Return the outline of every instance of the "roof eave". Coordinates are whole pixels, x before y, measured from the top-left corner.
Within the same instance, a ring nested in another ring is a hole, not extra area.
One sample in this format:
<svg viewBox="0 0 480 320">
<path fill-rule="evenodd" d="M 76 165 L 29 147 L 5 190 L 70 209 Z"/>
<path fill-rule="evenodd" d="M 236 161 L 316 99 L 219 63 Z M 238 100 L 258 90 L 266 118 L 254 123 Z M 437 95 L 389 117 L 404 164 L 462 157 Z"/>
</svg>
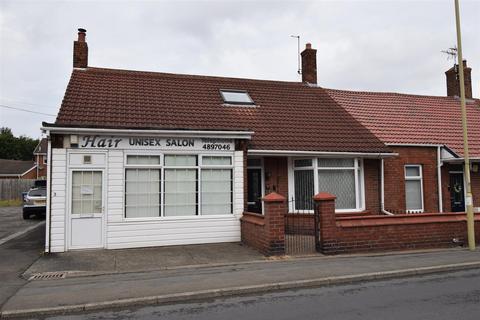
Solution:
<svg viewBox="0 0 480 320">
<path fill-rule="evenodd" d="M 160 136 L 170 136 L 174 135 L 177 136 L 202 137 L 209 138 L 214 137 L 236 139 L 245 139 L 250 140 L 254 133 L 253 131 L 225 130 L 207 130 L 173 129 L 123 129 L 101 128 L 73 127 L 65 127 L 57 126 L 53 124 L 43 123 L 41 130 L 52 133 L 63 134 L 100 134 L 98 135 L 107 134 L 117 134 L 143 136 L 153 135 Z"/>
</svg>

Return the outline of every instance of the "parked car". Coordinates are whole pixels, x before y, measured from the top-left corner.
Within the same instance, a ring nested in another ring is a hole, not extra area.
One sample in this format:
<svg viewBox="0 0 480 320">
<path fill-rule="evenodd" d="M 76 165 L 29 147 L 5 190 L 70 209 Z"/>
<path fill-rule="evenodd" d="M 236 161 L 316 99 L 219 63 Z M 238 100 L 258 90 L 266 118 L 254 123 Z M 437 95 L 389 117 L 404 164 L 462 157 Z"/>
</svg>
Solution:
<svg viewBox="0 0 480 320">
<path fill-rule="evenodd" d="M 39 216 L 46 216 L 46 187 L 32 187 L 28 192 L 24 199 L 23 208 L 23 219 L 29 219 L 32 214 Z"/>
</svg>

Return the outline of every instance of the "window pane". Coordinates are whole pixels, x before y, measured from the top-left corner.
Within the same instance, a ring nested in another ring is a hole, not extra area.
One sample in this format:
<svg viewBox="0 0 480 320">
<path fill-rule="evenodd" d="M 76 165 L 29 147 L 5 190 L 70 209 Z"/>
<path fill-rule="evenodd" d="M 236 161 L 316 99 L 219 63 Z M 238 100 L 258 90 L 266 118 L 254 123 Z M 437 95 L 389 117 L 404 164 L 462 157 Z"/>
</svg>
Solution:
<svg viewBox="0 0 480 320">
<path fill-rule="evenodd" d="M 295 170 L 294 173 L 295 197 L 295 203 L 294 208 L 297 210 L 313 210 L 314 183 L 314 174 L 313 170 Z"/>
<path fill-rule="evenodd" d="M 165 216 L 191 216 L 197 214 L 197 169 L 165 169 Z"/>
<path fill-rule="evenodd" d="M 126 176 L 125 213 L 127 218 L 152 217 L 156 217 L 160 216 L 160 169 L 126 169 Z"/>
<path fill-rule="evenodd" d="M 419 177 L 420 175 L 420 167 L 416 166 L 409 166 L 405 167 L 405 173 L 407 177 Z"/>
<path fill-rule="evenodd" d="M 226 157 L 218 156 L 203 156 L 202 160 L 202 164 L 205 165 L 231 165 L 231 157 L 227 156 Z"/>
<path fill-rule="evenodd" d="M 356 209 L 355 175 L 353 170 L 319 170 L 318 174 L 319 186 L 318 192 L 327 192 L 336 196 L 336 209 Z"/>
<path fill-rule="evenodd" d="M 96 171 L 72 171 L 72 191 L 71 195 L 72 199 L 72 203 L 71 208 L 72 214 L 85 214 L 102 213 L 102 172 Z"/>
<path fill-rule="evenodd" d="M 232 213 L 232 169 L 202 169 L 201 173 L 202 193 L 202 208 L 201 215 L 230 214 Z"/>
<path fill-rule="evenodd" d="M 406 209 L 409 210 L 421 210 L 422 208 L 422 203 L 421 184 L 421 180 L 408 180 L 405 182 L 406 202 Z"/>
<path fill-rule="evenodd" d="M 299 160 L 294 160 L 294 166 L 297 167 L 311 167 L 312 165 L 312 160 L 310 159 L 303 159 Z"/>
<path fill-rule="evenodd" d="M 354 159 L 341 159 L 323 158 L 319 158 L 318 161 L 318 167 L 354 167 Z"/>
<path fill-rule="evenodd" d="M 143 165 L 148 164 L 155 164 L 159 165 L 160 163 L 160 156 L 156 155 L 127 155 L 127 164 L 139 164 Z"/>
<path fill-rule="evenodd" d="M 165 155 L 164 160 L 165 158 L 165 165 L 168 166 L 196 166 L 197 164 L 197 156 L 193 155 Z"/>
<path fill-rule="evenodd" d="M 247 92 L 241 92 L 233 91 L 221 90 L 221 93 L 225 102 L 228 103 L 240 103 L 253 104 L 253 100 L 250 97 Z"/>
</svg>

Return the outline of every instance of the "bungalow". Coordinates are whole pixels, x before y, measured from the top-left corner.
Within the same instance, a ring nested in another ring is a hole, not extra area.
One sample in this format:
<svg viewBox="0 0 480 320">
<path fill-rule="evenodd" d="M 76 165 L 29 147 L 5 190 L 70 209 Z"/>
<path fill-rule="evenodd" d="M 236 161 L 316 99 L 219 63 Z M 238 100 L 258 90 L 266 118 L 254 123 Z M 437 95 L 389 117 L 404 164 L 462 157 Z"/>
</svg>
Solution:
<svg viewBox="0 0 480 320">
<path fill-rule="evenodd" d="M 0 159 L 0 179 L 36 179 L 36 164 L 32 161 L 15 160 L 7 159 Z"/>
<path fill-rule="evenodd" d="M 272 81 L 106 69 L 88 66 L 88 49 L 85 29 L 79 29 L 78 40 L 74 42 L 73 71 L 58 115 L 54 123 L 44 123 L 42 130 L 48 135 L 48 186 L 46 251 L 53 252 L 90 248 L 120 248 L 239 241 L 241 236 L 241 218 L 244 212 L 263 213 L 262 196 L 275 192 L 287 198 L 289 212 L 309 212 L 313 210 L 312 196 L 322 190 L 336 195 L 335 211 L 343 215 L 354 215 L 388 213 L 397 209 L 414 211 L 441 210 L 431 204 L 436 198 L 428 193 L 436 187 L 432 180 L 439 164 L 443 164 L 441 175 L 443 182 L 463 156 L 457 146 L 449 142 L 427 141 L 428 145 L 418 149 L 408 149 L 419 143 L 410 141 L 408 146 L 401 146 L 387 140 L 364 121 L 342 97 L 346 93 L 317 87 L 316 52 L 308 43 L 302 54 L 302 82 Z M 422 189 L 422 208 L 416 206 L 418 181 Z M 404 195 L 394 195 L 400 185 L 406 185 Z M 454 109 L 456 103 L 454 98 L 446 98 Z M 439 184 L 447 197 L 449 191 L 443 184 Z"/>
<path fill-rule="evenodd" d="M 457 72 L 458 66 L 456 65 L 446 72 L 447 96 L 430 96 L 377 92 L 363 92 L 325 89 L 329 95 L 399 156 L 382 160 L 381 171 L 383 183 L 381 201 L 383 213 L 402 212 L 465 212 L 466 185 L 465 187 L 463 148 L 463 136 Z M 480 211 L 480 100 L 472 98 L 471 71 L 464 60 L 464 68 L 468 129 L 471 180 L 474 208 L 475 213 Z"/>
</svg>

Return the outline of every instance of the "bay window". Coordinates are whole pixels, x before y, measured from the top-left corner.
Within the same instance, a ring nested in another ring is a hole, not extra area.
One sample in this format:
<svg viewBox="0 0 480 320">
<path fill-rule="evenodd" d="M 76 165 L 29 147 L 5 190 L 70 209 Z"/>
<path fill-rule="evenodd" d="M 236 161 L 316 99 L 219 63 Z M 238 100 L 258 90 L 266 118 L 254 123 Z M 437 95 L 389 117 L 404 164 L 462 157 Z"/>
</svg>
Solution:
<svg viewBox="0 0 480 320">
<path fill-rule="evenodd" d="M 336 200 L 335 204 L 337 211 L 358 211 L 364 209 L 363 182 L 363 169 L 361 159 L 351 158 L 313 158 L 309 159 L 293 159 L 293 173 L 294 205 L 292 209 L 297 210 L 313 210 L 313 195 L 319 192 L 327 192 L 336 196 Z"/>
<path fill-rule="evenodd" d="M 125 218 L 134 218 L 173 217 L 209 215 L 233 214 L 233 165 L 231 156 L 176 154 L 166 154 L 164 155 L 127 155 L 125 166 Z"/>
</svg>

